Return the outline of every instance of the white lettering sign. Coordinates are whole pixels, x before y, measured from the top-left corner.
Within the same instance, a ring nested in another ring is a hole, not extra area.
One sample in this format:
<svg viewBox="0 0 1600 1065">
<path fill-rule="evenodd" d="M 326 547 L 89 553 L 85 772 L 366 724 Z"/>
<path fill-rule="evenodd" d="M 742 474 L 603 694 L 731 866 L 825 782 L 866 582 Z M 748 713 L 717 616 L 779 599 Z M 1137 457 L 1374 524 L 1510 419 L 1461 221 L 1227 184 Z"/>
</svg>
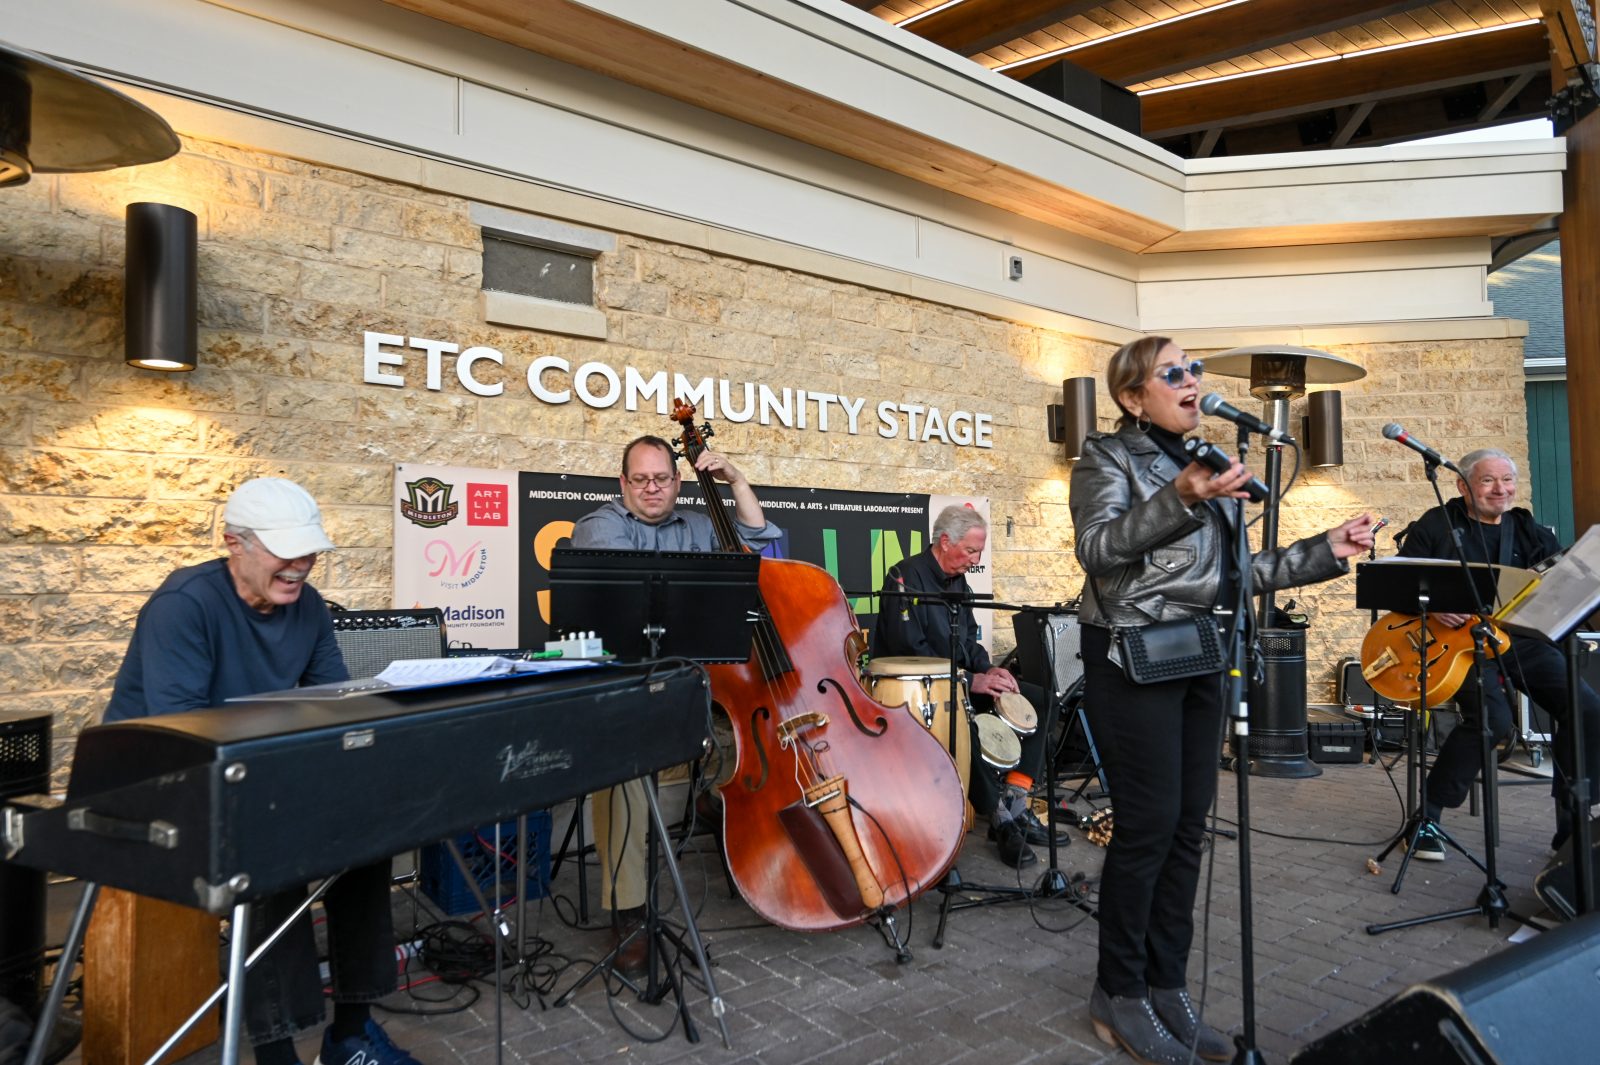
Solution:
<svg viewBox="0 0 1600 1065">
<path fill-rule="evenodd" d="M 869 399 L 765 383 L 671 374 L 663 370 L 647 375 L 630 365 L 618 369 L 599 361 L 586 361 L 574 369 L 570 361 L 554 354 L 535 357 L 526 370 L 527 391 L 542 403 L 558 406 L 576 401 L 599 410 L 621 405 L 628 412 L 652 408 L 665 416 L 675 396 L 691 404 L 707 419 L 783 426 L 790 429 L 859 434 L 868 428 L 861 417 Z M 482 365 L 490 362 L 503 371 L 506 357 L 494 347 L 472 346 L 463 351 L 451 341 L 368 332 L 363 337 L 363 383 L 403 388 L 407 380 L 399 373 L 410 353 L 422 352 L 425 387 L 432 392 L 444 389 L 444 359 L 453 355 L 457 382 L 467 393 L 487 397 L 505 394 L 504 375 Z M 884 400 L 874 405 L 876 434 L 883 438 L 966 447 L 993 448 L 993 416 L 963 409 L 946 412 L 932 405 Z"/>
</svg>

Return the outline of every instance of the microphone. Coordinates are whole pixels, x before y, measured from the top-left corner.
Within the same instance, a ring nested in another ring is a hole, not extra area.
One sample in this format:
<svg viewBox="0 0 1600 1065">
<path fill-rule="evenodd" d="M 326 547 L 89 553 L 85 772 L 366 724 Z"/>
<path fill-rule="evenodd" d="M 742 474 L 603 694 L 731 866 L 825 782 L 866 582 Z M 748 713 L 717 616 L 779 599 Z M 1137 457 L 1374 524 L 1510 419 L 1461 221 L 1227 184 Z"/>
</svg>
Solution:
<svg viewBox="0 0 1600 1065">
<path fill-rule="evenodd" d="M 1386 517 L 1381 517 L 1372 524 L 1369 530 L 1369 534 L 1374 535 L 1380 530 L 1389 524 Z"/>
<path fill-rule="evenodd" d="M 1203 413 L 1223 418 L 1232 422 L 1251 432 L 1265 435 L 1276 442 L 1294 444 L 1293 438 L 1287 434 L 1280 431 L 1258 417 L 1243 411 L 1226 402 L 1219 393 L 1209 393 L 1202 398 L 1199 405 Z"/>
<path fill-rule="evenodd" d="M 1411 436 L 1397 423 L 1388 423 L 1382 430 L 1382 435 L 1386 438 L 1397 442 L 1421 454 L 1428 462 L 1445 467 L 1459 476 L 1463 476 L 1455 464 L 1437 451 Z"/>
<path fill-rule="evenodd" d="M 1191 459 L 1206 466 L 1218 474 L 1224 473 L 1232 466 L 1232 461 L 1226 452 L 1204 440 L 1190 439 L 1184 442 L 1184 449 Z M 1244 485 L 1242 489 L 1253 502 L 1260 503 L 1268 499 L 1268 490 L 1260 480 L 1253 476 Z"/>
</svg>

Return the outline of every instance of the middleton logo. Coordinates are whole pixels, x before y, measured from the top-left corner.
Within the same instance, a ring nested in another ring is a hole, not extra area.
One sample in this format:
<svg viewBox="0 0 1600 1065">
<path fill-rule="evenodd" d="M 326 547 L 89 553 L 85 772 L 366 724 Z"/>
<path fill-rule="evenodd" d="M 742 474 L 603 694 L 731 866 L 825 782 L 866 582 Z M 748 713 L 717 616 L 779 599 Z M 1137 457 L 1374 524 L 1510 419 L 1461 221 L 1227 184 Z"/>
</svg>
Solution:
<svg viewBox="0 0 1600 1065">
<path fill-rule="evenodd" d="M 460 505 L 450 502 L 450 496 L 454 487 L 431 476 L 405 483 L 410 499 L 399 503 L 400 510 L 403 516 L 415 525 L 430 529 L 446 525 L 458 516 Z"/>
</svg>

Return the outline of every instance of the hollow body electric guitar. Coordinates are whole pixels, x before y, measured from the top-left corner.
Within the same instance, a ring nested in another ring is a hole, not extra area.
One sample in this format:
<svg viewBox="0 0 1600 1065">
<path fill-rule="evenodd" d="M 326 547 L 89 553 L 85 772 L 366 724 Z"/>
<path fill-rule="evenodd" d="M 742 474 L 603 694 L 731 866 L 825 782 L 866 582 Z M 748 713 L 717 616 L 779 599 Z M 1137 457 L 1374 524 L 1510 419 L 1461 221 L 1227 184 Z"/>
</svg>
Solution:
<svg viewBox="0 0 1600 1065">
<path fill-rule="evenodd" d="M 881 705 L 862 687 L 855 661 L 862 639 L 839 583 L 824 569 L 799 561 L 765 558 L 759 570 L 760 605 L 751 658 L 744 664 L 709 666 L 713 701 L 727 713 L 738 749 L 735 771 L 722 787 L 725 855 L 734 881 L 745 901 L 766 920 L 791 930 L 826 931 L 860 924 L 908 901 L 934 885 L 954 860 L 963 837 L 965 797 L 955 766 L 941 743 L 905 708 Z M 709 473 L 697 474 L 723 549 L 742 550 L 737 531 Z M 693 406 L 679 404 L 672 417 L 681 424 L 685 456 L 692 464 L 703 451 L 710 426 L 695 427 Z"/>
<path fill-rule="evenodd" d="M 1394 702 L 1415 703 L 1422 695 L 1422 662 L 1427 659 L 1427 704 L 1431 706 L 1454 696 L 1473 664 L 1473 638 L 1471 630 L 1478 619 L 1475 615 L 1457 627 L 1444 626 L 1431 615 L 1424 634 L 1420 615 L 1390 613 L 1380 617 L 1364 637 L 1361 652 L 1363 678 L 1381 696 Z M 1491 637 L 1486 651 L 1494 658 L 1509 646 L 1509 636 L 1490 620 Z"/>
</svg>

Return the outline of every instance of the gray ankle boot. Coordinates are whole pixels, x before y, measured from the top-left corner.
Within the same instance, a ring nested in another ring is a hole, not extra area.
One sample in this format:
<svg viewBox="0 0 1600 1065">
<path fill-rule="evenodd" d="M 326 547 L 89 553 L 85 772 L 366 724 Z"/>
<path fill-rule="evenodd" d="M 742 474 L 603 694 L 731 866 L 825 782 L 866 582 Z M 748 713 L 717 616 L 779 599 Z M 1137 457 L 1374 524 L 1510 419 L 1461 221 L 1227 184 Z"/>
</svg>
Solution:
<svg viewBox="0 0 1600 1065">
<path fill-rule="evenodd" d="M 1167 990 L 1150 988 L 1150 1000 L 1156 1015 L 1172 1036 L 1186 1051 L 1193 1044 L 1197 1056 L 1208 1061 L 1232 1061 L 1234 1056 L 1233 1047 L 1225 1037 L 1201 1021 L 1186 988 Z"/>
<path fill-rule="evenodd" d="M 1106 1044 L 1121 1047 L 1137 1061 L 1149 1065 L 1185 1065 L 1189 1060 L 1188 1050 L 1177 1042 L 1158 1018 L 1148 998 L 1110 996 L 1097 981 L 1090 999 L 1090 1015 L 1096 1035 Z"/>
</svg>

